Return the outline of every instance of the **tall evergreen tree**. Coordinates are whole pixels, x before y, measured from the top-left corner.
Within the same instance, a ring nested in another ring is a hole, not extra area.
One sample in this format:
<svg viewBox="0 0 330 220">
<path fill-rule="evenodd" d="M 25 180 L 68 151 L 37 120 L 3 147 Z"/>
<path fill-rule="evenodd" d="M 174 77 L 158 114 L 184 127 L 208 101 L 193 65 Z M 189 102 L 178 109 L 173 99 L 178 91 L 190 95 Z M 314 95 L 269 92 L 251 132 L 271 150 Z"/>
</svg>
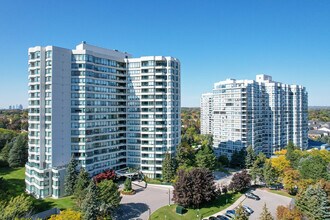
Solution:
<svg viewBox="0 0 330 220">
<path fill-rule="evenodd" d="M 262 152 L 260 153 L 259 153 L 254 162 L 252 168 L 251 166 L 250 172 L 252 179 L 252 180 L 256 182 L 257 180 L 262 181 L 264 181 L 264 177 L 263 170 L 265 164 L 266 158 L 266 157 Z"/>
<path fill-rule="evenodd" d="M 82 203 L 82 207 L 83 217 L 84 220 L 97 220 L 98 217 L 100 213 L 100 205 L 99 192 L 97 187 L 94 181 L 92 180 L 91 180 L 87 189 L 87 193 Z"/>
<path fill-rule="evenodd" d="M 300 157 L 299 153 L 298 153 L 295 151 L 299 149 L 294 145 L 294 144 L 291 140 L 286 147 L 287 151 L 286 155 L 285 155 L 287 160 L 289 160 L 292 167 L 295 168 L 298 166 L 299 159 Z"/>
<path fill-rule="evenodd" d="M 170 153 L 166 153 L 163 161 L 162 168 L 162 176 L 164 181 L 167 182 L 171 182 L 172 178 L 173 180 L 175 176 L 175 164 L 174 160 L 171 155 Z"/>
<path fill-rule="evenodd" d="M 73 156 L 70 161 L 66 170 L 64 185 L 66 195 L 72 195 L 74 192 L 77 179 L 77 173 L 76 171 L 78 163 L 77 162 L 74 158 Z"/>
<path fill-rule="evenodd" d="M 234 150 L 236 151 L 234 151 L 231 157 L 230 163 L 230 167 L 235 168 L 244 168 L 245 166 L 245 160 L 246 152 L 244 148 L 243 148 L 239 151 Z"/>
<path fill-rule="evenodd" d="M 326 193 L 323 189 L 320 184 L 317 184 L 313 186 L 309 186 L 306 191 L 303 192 L 298 194 L 298 197 L 296 201 L 296 204 L 300 211 L 304 213 L 306 215 L 311 219 L 320 220 L 326 219 L 330 219 L 330 201 L 329 201 Z"/>
<path fill-rule="evenodd" d="M 4 145 L 4 149 L 3 147 L 0 154 L 0 158 L 3 159 L 3 160 L 8 162 L 9 157 L 9 153 L 12 148 L 13 148 L 14 144 L 14 140 L 16 139 L 13 139 L 13 141 L 7 142 L 5 146 Z"/>
<path fill-rule="evenodd" d="M 9 153 L 8 162 L 10 167 L 20 167 L 24 166 L 28 159 L 28 141 L 27 134 L 25 133 L 21 133 L 15 140 L 13 146 L 10 150 Z"/>
<path fill-rule="evenodd" d="M 254 162 L 255 161 L 257 156 L 256 155 L 252 146 L 248 146 L 246 149 L 245 165 L 247 169 L 251 168 L 253 166 Z"/>
<path fill-rule="evenodd" d="M 267 162 L 266 162 L 264 167 L 263 170 L 263 174 L 264 180 L 266 184 L 266 185 L 270 186 L 269 185 L 276 183 L 278 179 L 278 175 L 275 169 L 276 168 L 273 168 L 270 161 L 269 161 Z"/>
<path fill-rule="evenodd" d="M 182 141 L 178 146 L 176 154 L 176 161 L 178 166 L 191 167 L 195 165 L 195 152 L 193 148 L 186 142 Z"/>
<path fill-rule="evenodd" d="M 264 204 L 262 212 L 259 218 L 259 220 L 274 220 L 273 216 L 272 216 L 267 207 L 266 204 Z"/>
<path fill-rule="evenodd" d="M 219 167 L 220 166 L 228 167 L 229 163 L 230 163 L 228 157 L 225 155 L 220 155 L 217 160 L 218 160 Z"/>
<path fill-rule="evenodd" d="M 83 200 L 84 199 L 87 192 L 87 188 L 90 182 L 91 178 L 89 178 L 89 175 L 84 168 L 81 168 L 78 177 L 74 192 L 74 195 L 78 209 L 81 209 L 81 205 Z"/>
<path fill-rule="evenodd" d="M 96 186 L 99 188 L 100 199 L 101 201 L 101 212 L 103 217 L 107 218 L 111 216 L 111 212 L 117 208 L 118 208 L 119 204 L 120 204 L 121 198 L 119 190 L 118 185 L 111 180 L 105 180 L 101 182 Z"/>
<path fill-rule="evenodd" d="M 216 157 L 213 151 L 212 147 L 208 146 L 202 146 L 202 149 L 198 151 L 197 155 L 196 156 L 196 163 L 198 167 L 202 168 L 206 168 L 212 170 L 214 170 L 216 167 L 216 161 L 217 163 Z"/>
</svg>

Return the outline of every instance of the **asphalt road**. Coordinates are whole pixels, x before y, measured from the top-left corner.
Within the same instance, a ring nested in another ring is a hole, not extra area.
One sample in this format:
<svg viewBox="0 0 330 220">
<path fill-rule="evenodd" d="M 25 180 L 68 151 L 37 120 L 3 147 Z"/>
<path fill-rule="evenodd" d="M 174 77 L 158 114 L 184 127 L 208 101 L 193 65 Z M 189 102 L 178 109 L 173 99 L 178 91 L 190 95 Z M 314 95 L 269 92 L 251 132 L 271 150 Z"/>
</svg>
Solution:
<svg viewBox="0 0 330 220">
<path fill-rule="evenodd" d="M 121 204 L 117 213 L 115 220 L 121 220 L 138 219 L 147 220 L 149 217 L 149 215 L 161 207 L 169 204 L 173 204 L 173 201 L 169 200 L 169 187 L 158 187 L 148 184 L 147 188 L 144 188 L 144 182 L 139 183 L 137 182 L 134 183 L 142 186 L 132 185 L 133 189 L 137 191 L 135 195 L 123 195 L 122 197 Z M 172 190 L 170 187 L 170 200 L 172 197 Z"/>
<path fill-rule="evenodd" d="M 256 189 L 253 193 L 259 196 L 260 200 L 257 201 L 252 199 L 246 198 L 241 204 L 246 205 L 254 210 L 254 213 L 250 215 L 249 219 L 253 220 L 257 220 L 259 217 L 262 211 L 265 202 L 268 209 L 272 214 L 275 219 L 276 215 L 276 212 L 277 206 L 281 205 L 285 205 L 286 206 L 290 204 L 291 200 L 291 198 L 271 193 L 266 190 Z"/>
</svg>

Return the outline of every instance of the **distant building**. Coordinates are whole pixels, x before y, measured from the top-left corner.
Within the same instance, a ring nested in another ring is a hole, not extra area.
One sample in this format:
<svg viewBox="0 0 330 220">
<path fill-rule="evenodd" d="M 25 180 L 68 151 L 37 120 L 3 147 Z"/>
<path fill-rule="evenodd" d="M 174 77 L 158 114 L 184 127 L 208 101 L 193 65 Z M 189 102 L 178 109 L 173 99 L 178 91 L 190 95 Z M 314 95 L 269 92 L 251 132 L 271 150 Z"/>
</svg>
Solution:
<svg viewBox="0 0 330 220">
<path fill-rule="evenodd" d="M 228 79 L 214 84 L 212 107 L 208 110 L 206 106 L 207 99 L 202 98 L 206 95 L 202 95 L 201 108 L 203 112 L 212 111 L 212 131 L 214 142 L 214 149 L 220 154 L 226 154 L 230 155 L 235 151 L 251 145 L 256 152 L 263 152 L 270 157 L 274 151 L 282 149 L 291 141 L 297 146 L 302 149 L 306 149 L 308 145 L 308 95 L 305 87 L 297 85 L 289 85 L 273 81 L 271 76 L 265 75 L 257 75 L 255 80 L 242 80 Z M 208 124 L 207 117 L 202 117 L 201 125 Z"/>
<path fill-rule="evenodd" d="M 213 93 L 205 93 L 207 94 L 202 94 L 201 101 L 200 105 L 201 105 L 200 111 L 201 129 L 201 134 L 212 134 L 213 130 Z"/>
</svg>

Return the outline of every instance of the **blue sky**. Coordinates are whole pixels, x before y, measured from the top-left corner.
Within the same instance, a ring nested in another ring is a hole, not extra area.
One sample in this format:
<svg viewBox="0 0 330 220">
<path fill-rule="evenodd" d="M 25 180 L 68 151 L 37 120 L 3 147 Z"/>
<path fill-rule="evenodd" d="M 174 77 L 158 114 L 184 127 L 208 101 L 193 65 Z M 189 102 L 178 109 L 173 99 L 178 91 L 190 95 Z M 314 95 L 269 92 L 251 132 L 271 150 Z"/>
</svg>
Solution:
<svg viewBox="0 0 330 220">
<path fill-rule="evenodd" d="M 69 0 L 44 1 L 2 0 L 0 10 L 0 108 L 19 103 L 27 106 L 27 48 L 38 45 L 54 45 L 69 48 L 73 48 L 82 41 L 99 46 L 129 52 L 135 56 L 150 55 L 170 55 L 180 59 L 182 66 L 182 106 L 199 106 L 199 99 L 201 94 L 212 90 L 213 83 L 227 78 L 254 79 L 256 74 L 265 73 L 273 76 L 274 80 L 292 84 L 300 84 L 306 86 L 309 93 L 309 105 L 330 105 L 330 0 L 309 1 L 301 0 L 262 0 L 258 1 L 248 0 L 202 0 L 198 1 L 188 0 L 139 1 L 133 0 L 117 1 L 77 1 Z"/>
</svg>

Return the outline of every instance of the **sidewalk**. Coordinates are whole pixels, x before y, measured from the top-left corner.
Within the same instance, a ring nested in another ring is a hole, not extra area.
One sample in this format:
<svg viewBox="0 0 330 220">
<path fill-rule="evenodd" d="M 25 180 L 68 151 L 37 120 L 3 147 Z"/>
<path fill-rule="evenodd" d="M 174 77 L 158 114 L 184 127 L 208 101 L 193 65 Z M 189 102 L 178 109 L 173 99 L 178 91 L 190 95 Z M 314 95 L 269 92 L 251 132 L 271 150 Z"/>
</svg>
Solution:
<svg viewBox="0 0 330 220">
<path fill-rule="evenodd" d="M 232 210 L 236 208 L 241 203 L 246 199 L 245 195 L 243 195 L 238 199 L 231 205 L 225 209 L 219 212 L 207 217 L 203 217 L 206 218 L 208 218 L 212 216 L 216 217 L 218 215 L 225 215 L 225 214 L 227 210 Z"/>
</svg>

